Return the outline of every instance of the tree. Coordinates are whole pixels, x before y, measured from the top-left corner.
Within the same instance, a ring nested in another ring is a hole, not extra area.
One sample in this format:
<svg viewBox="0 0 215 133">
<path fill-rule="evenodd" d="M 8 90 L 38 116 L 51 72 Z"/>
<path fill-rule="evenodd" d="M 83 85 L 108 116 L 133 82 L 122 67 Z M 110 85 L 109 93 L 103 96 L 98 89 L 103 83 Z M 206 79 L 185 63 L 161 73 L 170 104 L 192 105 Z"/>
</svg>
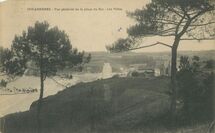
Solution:
<svg viewBox="0 0 215 133">
<path fill-rule="evenodd" d="M 172 100 L 170 110 L 171 108 L 172 115 L 174 115 L 176 108 L 176 77 L 177 67 L 176 69 L 177 51 L 178 47 L 181 41 L 188 40 L 199 40 L 197 41 L 206 40 L 215 40 L 215 18 L 214 12 L 215 8 L 215 2 L 212 0 L 153 0 L 148 4 L 144 8 L 135 10 L 134 12 L 129 12 L 128 16 L 132 18 L 136 21 L 136 24 L 132 26 L 127 30 L 129 37 L 125 39 L 120 39 L 115 42 L 111 45 L 107 46 L 107 50 L 114 52 L 118 52 L 138 49 L 145 48 L 157 45 L 163 45 L 171 48 L 171 84 Z M 162 42 L 157 42 L 153 44 L 147 45 L 141 45 L 140 39 L 144 37 L 155 37 L 153 36 L 168 37 L 172 37 L 173 41 L 172 45 L 166 44 Z"/>
<path fill-rule="evenodd" d="M 37 116 L 38 132 L 41 133 L 41 125 L 40 114 L 42 106 L 42 102 L 44 89 L 44 82 L 47 76 L 52 76 L 56 74 L 57 70 L 62 69 L 67 66 L 73 67 L 80 64 L 86 63 L 90 60 L 90 56 L 86 57 L 84 52 L 78 52 L 78 50 L 72 47 L 71 43 L 68 36 L 64 31 L 60 30 L 56 27 L 50 28 L 49 24 L 45 21 L 46 22 L 39 22 L 37 21 L 33 27 L 31 26 L 28 27 L 27 31 L 23 31 L 21 36 L 16 35 L 14 39 L 10 50 L 8 50 L 9 55 L 7 65 L 4 66 L 6 73 L 13 74 L 23 74 L 26 69 L 36 69 L 27 67 L 27 63 L 31 62 L 35 65 L 39 72 L 40 78 L 40 94 L 39 99 L 37 103 Z M 14 64 L 18 66 L 15 71 L 13 66 Z"/>
</svg>

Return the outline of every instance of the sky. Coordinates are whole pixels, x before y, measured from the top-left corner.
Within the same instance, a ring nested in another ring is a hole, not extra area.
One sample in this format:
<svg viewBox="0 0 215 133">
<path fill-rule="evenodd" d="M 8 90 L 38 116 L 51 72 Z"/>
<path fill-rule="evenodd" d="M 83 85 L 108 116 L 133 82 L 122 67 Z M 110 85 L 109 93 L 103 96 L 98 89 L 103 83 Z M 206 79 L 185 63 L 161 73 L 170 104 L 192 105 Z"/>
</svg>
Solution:
<svg viewBox="0 0 215 133">
<path fill-rule="evenodd" d="M 106 51 L 105 46 L 111 44 L 119 38 L 123 38 L 127 37 L 126 29 L 135 23 L 131 18 L 127 17 L 126 12 L 129 11 L 133 11 L 138 8 L 141 8 L 151 0 L 9 0 L 2 2 L 1 1 L 0 6 L 0 46 L 6 47 L 10 47 L 15 35 L 21 35 L 22 31 L 27 29 L 28 26 L 33 26 L 36 21 L 48 21 L 51 27 L 53 26 L 57 26 L 68 34 L 71 41 L 72 45 L 80 50 L 89 51 Z M 215 50 L 215 41 L 182 41 L 179 47 L 179 50 L 190 50 L 194 51 L 207 50 Z M 174 39 L 167 37 L 165 38 L 155 37 L 144 39 L 143 45 L 147 45 L 153 43 L 157 41 L 162 41 L 166 43 L 171 44 Z M 145 49 L 139 50 L 136 52 L 154 52 L 169 51 L 170 49 L 164 46 L 156 46 Z M 34 8 L 48 8 L 51 10 L 39 10 L 35 11 Z M 88 9 L 84 11 L 80 9 L 84 9 Z M 106 10 L 111 9 L 113 10 Z"/>
</svg>

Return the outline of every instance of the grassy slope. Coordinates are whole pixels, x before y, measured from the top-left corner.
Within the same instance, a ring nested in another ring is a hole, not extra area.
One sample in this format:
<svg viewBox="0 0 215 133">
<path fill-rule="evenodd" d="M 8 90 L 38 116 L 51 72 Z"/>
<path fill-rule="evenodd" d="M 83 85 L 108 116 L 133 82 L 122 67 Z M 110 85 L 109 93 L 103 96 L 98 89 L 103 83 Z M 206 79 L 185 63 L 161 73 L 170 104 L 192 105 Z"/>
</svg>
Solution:
<svg viewBox="0 0 215 133">
<path fill-rule="evenodd" d="M 83 133 L 96 130 L 101 133 L 106 132 L 111 132 L 115 131 L 122 132 L 136 132 L 139 130 L 152 133 L 155 132 L 162 132 L 166 130 L 159 127 L 155 128 L 143 128 L 145 124 L 163 115 L 168 111 L 169 103 L 169 97 L 165 93 L 168 89 L 169 79 L 165 77 L 153 79 L 144 79 L 140 77 L 138 78 L 115 78 L 103 80 L 99 80 L 89 83 L 81 83 L 79 84 L 64 90 L 53 96 L 50 96 L 44 99 L 42 112 L 43 129 L 44 133 L 73 133 L 71 132 L 79 133 Z M 10 115 L 6 117 L 6 133 L 34 133 L 36 130 L 35 117 L 36 103 L 33 103 L 29 111 Z M 109 89 L 112 91 L 104 92 Z M 104 98 L 106 94 L 107 98 Z"/>
</svg>

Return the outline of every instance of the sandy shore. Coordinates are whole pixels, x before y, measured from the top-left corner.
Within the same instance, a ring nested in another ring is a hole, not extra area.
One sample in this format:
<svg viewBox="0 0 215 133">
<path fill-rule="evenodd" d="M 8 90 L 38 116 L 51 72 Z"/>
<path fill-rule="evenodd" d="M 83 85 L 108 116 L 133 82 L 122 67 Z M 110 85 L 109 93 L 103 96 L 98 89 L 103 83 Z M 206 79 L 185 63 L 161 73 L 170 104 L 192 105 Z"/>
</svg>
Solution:
<svg viewBox="0 0 215 133">
<path fill-rule="evenodd" d="M 9 95 L 0 95 L 0 117 L 4 116 L 8 114 L 17 112 L 24 111 L 28 110 L 33 101 L 37 100 L 39 97 L 39 92 L 40 91 L 32 93 L 24 94 L 26 93 L 12 95 L 15 93 L 9 93 Z M 49 78 L 46 79 L 45 82 L 44 97 L 48 97 L 47 96 L 56 94 L 59 91 L 63 90 L 65 87 L 60 84 L 70 86 L 77 84 L 79 82 L 89 82 L 97 79 L 100 78 L 100 74 L 77 74 L 73 76 L 73 79 L 64 79 L 57 77 L 53 77 L 57 82 L 61 83 L 61 84 L 56 83 L 53 79 Z M 12 82 L 7 85 L 7 88 L 20 88 L 18 89 L 25 88 L 36 88 L 39 90 L 40 86 L 40 82 L 39 77 L 29 76 L 23 76 Z"/>
</svg>

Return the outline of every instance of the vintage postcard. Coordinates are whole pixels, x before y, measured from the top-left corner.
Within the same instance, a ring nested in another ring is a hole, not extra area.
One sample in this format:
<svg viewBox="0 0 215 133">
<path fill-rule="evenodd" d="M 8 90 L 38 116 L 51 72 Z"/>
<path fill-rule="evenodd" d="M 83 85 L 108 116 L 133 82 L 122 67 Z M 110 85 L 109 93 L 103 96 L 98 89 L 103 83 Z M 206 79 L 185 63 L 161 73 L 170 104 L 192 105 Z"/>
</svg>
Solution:
<svg viewBox="0 0 215 133">
<path fill-rule="evenodd" d="M 215 86 L 214 69 L 215 61 L 215 0 L 209 0 L 0 0 L 0 133 L 215 133 L 215 98 L 214 94 Z"/>
</svg>

